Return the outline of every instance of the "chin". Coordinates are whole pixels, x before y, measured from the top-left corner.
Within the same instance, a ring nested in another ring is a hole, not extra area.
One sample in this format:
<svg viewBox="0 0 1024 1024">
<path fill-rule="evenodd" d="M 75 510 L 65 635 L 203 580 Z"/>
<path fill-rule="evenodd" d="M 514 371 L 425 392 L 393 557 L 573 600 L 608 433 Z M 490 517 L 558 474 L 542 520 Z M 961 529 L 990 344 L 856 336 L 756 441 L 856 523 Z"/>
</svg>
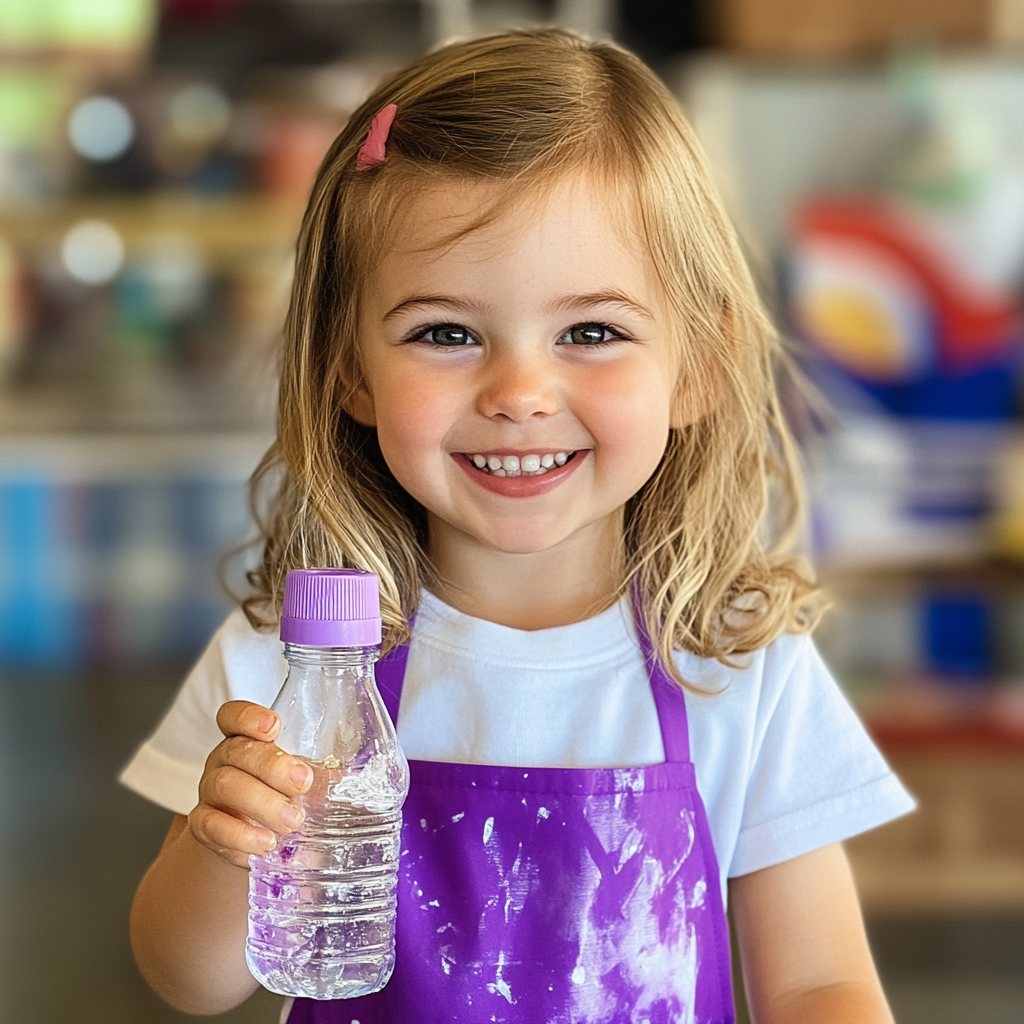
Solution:
<svg viewBox="0 0 1024 1024">
<path fill-rule="evenodd" d="M 535 538 L 525 537 L 527 538 L 479 538 L 486 546 L 501 553 L 513 555 L 521 555 L 540 554 L 556 546 L 559 541 L 547 542 L 541 541 Z"/>
<path fill-rule="evenodd" d="M 559 545 L 566 537 L 561 534 L 553 534 L 525 528 L 491 531 L 477 535 L 477 540 L 485 546 L 502 553 L 527 555 L 545 552 Z"/>
</svg>

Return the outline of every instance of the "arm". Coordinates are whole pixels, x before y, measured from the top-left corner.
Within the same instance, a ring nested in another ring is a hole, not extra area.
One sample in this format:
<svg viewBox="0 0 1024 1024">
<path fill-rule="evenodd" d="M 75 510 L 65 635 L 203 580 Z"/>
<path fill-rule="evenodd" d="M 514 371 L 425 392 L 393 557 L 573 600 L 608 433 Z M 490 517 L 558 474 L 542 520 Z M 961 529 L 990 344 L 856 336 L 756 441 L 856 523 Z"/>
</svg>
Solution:
<svg viewBox="0 0 1024 1024">
<path fill-rule="evenodd" d="M 204 1014 L 220 1013 L 243 1002 L 258 986 L 245 965 L 244 949 L 247 927 L 248 855 L 264 853 L 273 848 L 277 834 L 288 834 L 301 824 L 301 813 L 290 800 L 309 787 L 313 772 L 300 760 L 285 754 L 273 743 L 281 721 L 269 710 L 244 701 L 233 701 L 221 707 L 217 723 L 226 737 L 209 756 L 199 787 L 199 803 L 188 817 L 176 816 L 157 858 L 141 882 L 131 910 L 131 939 L 136 960 L 149 985 L 166 1001 L 184 1012 Z"/>
<path fill-rule="evenodd" d="M 730 880 L 730 896 L 749 1003 L 754 1024 L 894 1024 L 870 954 L 851 873 L 841 845 L 834 844 L 769 868 Z"/>
</svg>

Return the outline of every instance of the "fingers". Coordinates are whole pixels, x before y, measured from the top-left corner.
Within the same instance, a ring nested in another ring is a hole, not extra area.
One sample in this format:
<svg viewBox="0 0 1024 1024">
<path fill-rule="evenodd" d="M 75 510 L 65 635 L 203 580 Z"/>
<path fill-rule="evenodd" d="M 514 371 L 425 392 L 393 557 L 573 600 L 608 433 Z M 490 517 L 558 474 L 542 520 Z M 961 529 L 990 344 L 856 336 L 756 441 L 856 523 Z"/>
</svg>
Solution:
<svg viewBox="0 0 1024 1024">
<path fill-rule="evenodd" d="M 231 863 L 246 867 L 248 854 L 265 854 L 276 845 L 276 835 L 295 832 L 302 824 L 303 812 L 293 799 L 308 790 L 313 780 L 313 770 L 300 759 L 284 752 L 271 741 L 280 731 L 280 719 L 273 711 L 249 702 L 233 701 L 222 706 L 217 717 L 218 726 L 226 737 L 209 756 L 199 787 L 199 803 L 189 816 L 190 829 L 195 838 Z"/>
<path fill-rule="evenodd" d="M 209 755 L 200 788 L 200 797 L 222 807 L 232 807 L 273 827 L 272 817 L 280 807 L 282 800 L 272 801 L 270 793 L 265 793 L 257 800 L 254 790 L 250 803 L 243 807 L 232 802 L 240 796 L 239 786 L 240 781 L 229 768 L 252 778 L 284 800 L 288 800 L 307 791 L 313 779 L 312 769 L 300 758 L 287 754 L 272 743 L 238 735 L 225 738 Z"/>
<path fill-rule="evenodd" d="M 276 844 L 277 838 L 274 832 L 262 826 L 247 822 L 225 811 L 201 802 L 188 816 L 189 827 L 192 834 L 200 843 L 212 850 L 230 863 L 243 867 L 248 866 L 248 855 L 253 854 L 260 855 L 268 853 Z"/>
<path fill-rule="evenodd" d="M 280 726 L 280 719 L 272 710 L 251 702 L 236 699 L 222 705 L 217 714 L 217 726 L 226 737 L 238 735 L 266 741 L 272 740 L 277 736 Z"/>
<path fill-rule="evenodd" d="M 312 770 L 300 760 L 285 755 L 272 745 L 265 744 L 266 750 L 254 750 L 248 747 L 237 750 L 238 744 L 256 742 L 231 739 L 220 745 L 211 756 L 199 786 L 200 802 L 223 811 L 233 816 L 248 819 L 279 834 L 291 833 L 302 825 L 302 811 L 291 799 L 306 790 L 312 778 Z"/>
<path fill-rule="evenodd" d="M 287 754 L 269 740 L 280 731 L 280 719 L 273 711 L 245 701 L 234 701 L 223 705 L 218 713 L 218 722 L 226 737 L 209 756 L 200 786 L 200 799 L 214 806 L 255 820 L 280 833 L 292 832 L 300 824 L 292 799 L 308 790 L 313 780 L 313 770 L 300 758 Z M 253 780 L 263 785 L 252 785 Z"/>
</svg>

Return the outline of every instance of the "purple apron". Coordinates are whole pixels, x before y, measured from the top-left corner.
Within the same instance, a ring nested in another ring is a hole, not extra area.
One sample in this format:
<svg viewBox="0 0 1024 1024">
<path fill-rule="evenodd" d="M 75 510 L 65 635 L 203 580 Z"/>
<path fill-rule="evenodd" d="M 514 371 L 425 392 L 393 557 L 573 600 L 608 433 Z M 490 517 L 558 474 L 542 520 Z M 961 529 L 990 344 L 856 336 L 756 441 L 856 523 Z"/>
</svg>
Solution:
<svg viewBox="0 0 1024 1024">
<path fill-rule="evenodd" d="M 734 1022 L 728 932 L 709 826 L 690 758 L 684 693 L 653 656 L 646 636 L 641 636 L 666 753 L 666 763 L 630 768 L 524 768 L 410 760 L 411 785 L 403 816 L 395 971 L 385 988 L 369 996 L 333 1001 L 295 1000 L 287 1024 L 712 1024 Z M 377 665 L 377 682 L 392 719 L 396 721 L 409 648 L 396 648 Z"/>
</svg>

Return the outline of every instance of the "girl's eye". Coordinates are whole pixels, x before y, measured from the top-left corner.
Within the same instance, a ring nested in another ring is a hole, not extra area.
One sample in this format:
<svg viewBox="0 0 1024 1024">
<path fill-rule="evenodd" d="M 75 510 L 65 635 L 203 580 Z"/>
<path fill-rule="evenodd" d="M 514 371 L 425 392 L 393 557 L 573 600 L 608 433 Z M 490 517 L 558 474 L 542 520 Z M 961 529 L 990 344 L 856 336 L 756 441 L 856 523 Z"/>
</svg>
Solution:
<svg viewBox="0 0 1024 1024">
<path fill-rule="evenodd" d="M 414 340 L 421 341 L 443 347 L 457 347 L 473 344 L 474 340 L 468 329 L 461 325 L 445 324 L 428 328 L 417 334 Z"/>
<path fill-rule="evenodd" d="M 574 325 L 560 339 L 561 343 L 583 346 L 595 346 L 619 340 L 623 337 L 607 325 L 596 323 L 585 323 Z"/>
</svg>

